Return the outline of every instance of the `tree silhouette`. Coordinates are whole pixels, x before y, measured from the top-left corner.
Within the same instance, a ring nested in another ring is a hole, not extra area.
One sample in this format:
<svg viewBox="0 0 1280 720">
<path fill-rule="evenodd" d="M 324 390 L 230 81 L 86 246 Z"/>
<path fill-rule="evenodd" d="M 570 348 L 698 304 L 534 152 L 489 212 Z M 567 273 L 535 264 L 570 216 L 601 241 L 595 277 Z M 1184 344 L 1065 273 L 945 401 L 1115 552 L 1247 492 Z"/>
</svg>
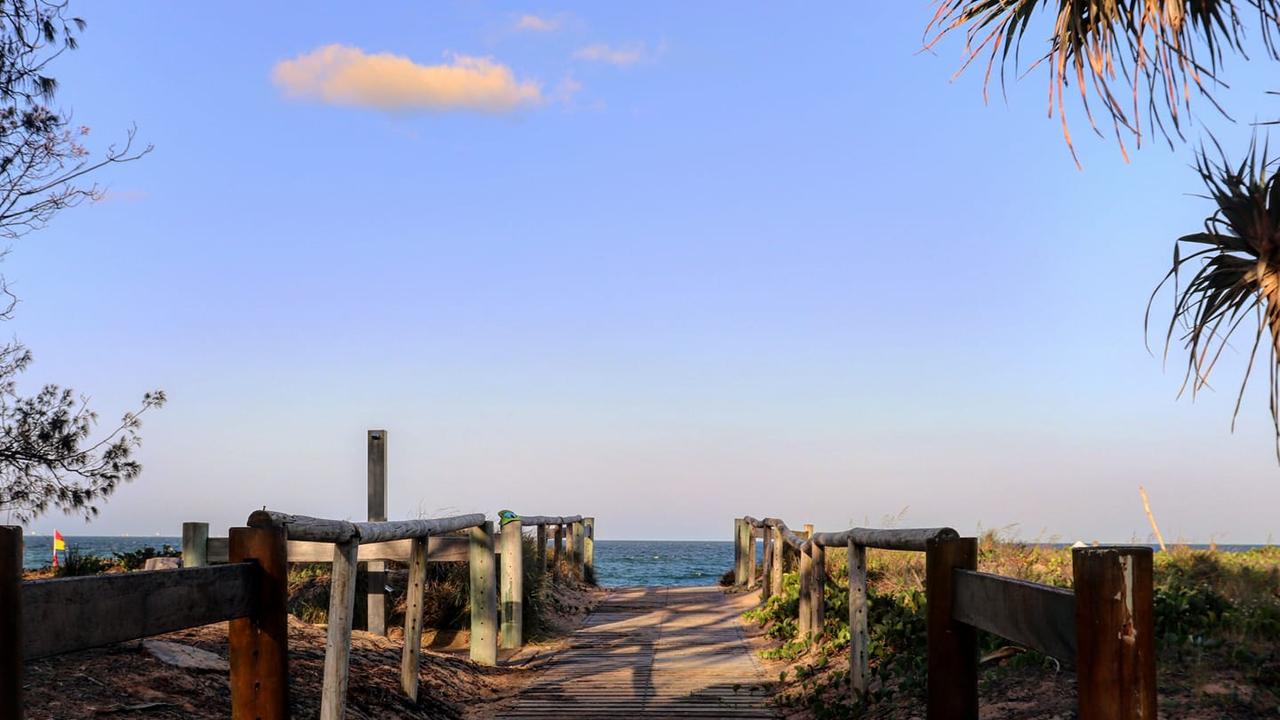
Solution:
<svg viewBox="0 0 1280 720">
<path fill-rule="evenodd" d="M 69 114 L 51 106 L 58 84 L 48 71 L 52 60 L 77 47 L 76 34 L 86 28 L 83 20 L 67 15 L 67 3 L 42 0 L 0 0 L 0 238 L 12 241 L 45 226 L 61 210 L 103 197 L 103 189 L 86 181 L 89 175 L 108 165 L 136 160 L 150 151 L 151 147 L 134 150 L 135 130 L 129 129 L 122 145 L 110 147 L 96 159 L 85 143 L 90 129 L 74 125 Z M 27 521 L 52 508 L 90 518 L 98 513 L 98 503 L 142 470 L 133 453 L 139 442 L 140 414 L 165 402 L 163 391 L 146 392 L 139 409 L 125 414 L 117 425 L 94 438 L 98 415 L 88 407 L 87 399 L 66 388 L 48 384 L 29 397 L 19 393 L 17 378 L 32 362 L 32 353 L 16 340 L 0 346 L 0 510 L 19 521 Z M 10 319 L 18 301 L 0 275 L 0 320 Z"/>
</svg>

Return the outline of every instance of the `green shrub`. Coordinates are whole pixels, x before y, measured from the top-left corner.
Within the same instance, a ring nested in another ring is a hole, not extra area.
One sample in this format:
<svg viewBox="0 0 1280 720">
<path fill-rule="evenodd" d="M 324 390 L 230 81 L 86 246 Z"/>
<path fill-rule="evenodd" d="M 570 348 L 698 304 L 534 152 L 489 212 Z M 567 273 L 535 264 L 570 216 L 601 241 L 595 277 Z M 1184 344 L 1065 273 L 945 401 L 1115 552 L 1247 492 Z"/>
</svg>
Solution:
<svg viewBox="0 0 1280 720">
<path fill-rule="evenodd" d="M 60 577 L 70 577 L 94 575 L 100 574 L 112 569 L 113 565 L 112 561 L 106 558 L 90 554 L 84 554 L 78 546 L 73 545 L 67 549 L 64 561 L 59 566 L 56 574 Z"/>
<path fill-rule="evenodd" d="M 145 547 L 137 550 L 113 553 L 115 563 L 126 570 L 139 570 L 146 566 L 146 560 L 157 557 L 181 557 L 181 551 L 165 543 L 159 550 L 153 547 Z"/>
</svg>

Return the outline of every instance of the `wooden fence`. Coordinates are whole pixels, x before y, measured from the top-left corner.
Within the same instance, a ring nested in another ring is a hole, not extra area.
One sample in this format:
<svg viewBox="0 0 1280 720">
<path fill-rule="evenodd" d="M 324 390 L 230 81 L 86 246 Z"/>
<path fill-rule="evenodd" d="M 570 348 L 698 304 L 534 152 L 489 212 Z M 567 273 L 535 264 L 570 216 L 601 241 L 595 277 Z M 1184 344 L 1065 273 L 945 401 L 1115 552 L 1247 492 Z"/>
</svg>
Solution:
<svg viewBox="0 0 1280 720">
<path fill-rule="evenodd" d="M 230 620 L 228 639 L 233 719 L 273 720 L 288 717 L 287 585 L 289 562 L 333 562 L 321 716 L 327 720 L 344 718 L 357 563 L 362 559 L 403 562 L 409 566 L 408 604 L 401 664 L 403 689 L 410 698 L 417 698 L 427 561 L 468 561 L 471 570 L 472 659 L 479 664 L 496 664 L 498 648 L 519 648 L 523 642 L 523 526 L 535 525 L 540 542 L 535 556 L 545 564 L 546 528 L 554 531 L 553 568 L 564 558 L 570 573 L 581 579 L 593 565 L 594 522 L 593 518 L 536 516 L 505 521 L 500 534 L 481 514 L 432 519 L 353 523 L 257 510 L 249 518 L 248 527 L 230 529 L 228 538 L 209 538 L 206 523 L 183 524 L 183 553 L 187 566 L 177 569 L 22 582 L 22 530 L 0 525 L 0 720 L 22 720 L 25 661 Z M 502 605 L 498 603 L 500 561 Z"/>
<path fill-rule="evenodd" d="M 1139 546 L 1098 546 L 1073 548 L 1073 591 L 977 571 L 977 538 L 961 537 L 951 528 L 877 530 L 858 528 L 832 533 L 815 533 L 811 524 L 801 533 L 792 532 L 779 518 L 735 520 L 735 582 L 748 587 L 755 579 L 756 537 L 763 541 L 762 601 L 780 592 L 786 555 L 798 556 L 799 590 L 798 624 L 801 635 L 816 643 L 824 628 L 825 548 L 842 547 L 847 550 L 849 583 L 850 685 L 855 699 L 865 693 L 868 680 L 867 576 L 866 551 L 872 549 L 924 552 L 927 625 L 927 717 L 931 720 L 975 720 L 978 716 L 978 629 L 992 633 L 1076 667 L 1079 720 L 1148 720 L 1157 717 L 1152 566 L 1152 549 Z"/>
</svg>

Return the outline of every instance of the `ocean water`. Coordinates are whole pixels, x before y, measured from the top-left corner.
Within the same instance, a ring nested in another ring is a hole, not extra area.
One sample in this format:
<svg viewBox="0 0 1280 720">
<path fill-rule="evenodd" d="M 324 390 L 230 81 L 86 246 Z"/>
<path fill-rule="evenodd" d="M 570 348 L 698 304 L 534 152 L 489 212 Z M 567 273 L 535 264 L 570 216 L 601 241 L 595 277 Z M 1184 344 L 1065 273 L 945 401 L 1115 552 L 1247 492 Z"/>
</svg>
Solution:
<svg viewBox="0 0 1280 720">
<path fill-rule="evenodd" d="M 595 542 L 595 564 L 598 583 L 607 587 L 646 585 L 713 585 L 733 565 L 733 543 L 728 541 L 602 541 Z M 159 548 L 166 544 L 180 548 L 181 537 L 146 536 L 134 537 L 69 536 L 64 537 L 68 548 L 77 547 L 82 554 L 109 557 L 114 553 L 137 550 L 147 547 Z M 25 536 L 24 566 L 33 570 L 49 564 L 52 552 L 52 538 L 48 536 Z"/>
<path fill-rule="evenodd" d="M 181 549 L 181 537 L 151 536 L 80 536 L 63 535 L 68 549 L 77 548 L 81 554 L 111 557 L 114 553 L 134 551 L 149 547 L 159 549 L 166 544 Z M 50 564 L 52 557 L 52 536 L 24 535 L 24 568 L 35 569 Z"/>
<path fill-rule="evenodd" d="M 597 582 L 603 587 L 646 586 L 683 586 L 714 585 L 724 573 L 733 568 L 734 548 L 732 541 L 602 541 L 595 542 L 595 567 Z"/>
<path fill-rule="evenodd" d="M 600 540 L 595 543 L 595 566 L 598 584 L 607 587 L 643 586 L 681 586 L 714 585 L 725 572 L 733 568 L 734 544 L 729 541 L 614 541 Z M 125 537 L 65 536 L 68 548 L 78 548 L 83 554 L 110 557 L 113 553 L 138 550 L 147 547 L 159 548 L 166 544 L 179 549 L 181 537 L 149 536 Z M 32 570 L 49 564 L 52 551 L 52 538 L 48 536 L 25 536 L 24 566 Z M 1261 546 L 1255 545 L 1217 545 L 1220 551 L 1241 551 Z M 1207 545 L 1191 545 L 1192 548 L 1207 548 Z M 757 567 L 761 561 L 757 544 Z"/>
</svg>

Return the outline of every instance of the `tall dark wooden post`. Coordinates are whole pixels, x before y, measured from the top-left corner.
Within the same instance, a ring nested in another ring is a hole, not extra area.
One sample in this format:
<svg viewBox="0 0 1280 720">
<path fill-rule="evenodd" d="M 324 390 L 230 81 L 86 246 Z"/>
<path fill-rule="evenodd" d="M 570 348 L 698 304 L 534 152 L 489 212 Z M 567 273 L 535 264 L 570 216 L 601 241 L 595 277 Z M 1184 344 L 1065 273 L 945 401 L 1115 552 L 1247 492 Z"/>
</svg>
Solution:
<svg viewBox="0 0 1280 720">
<path fill-rule="evenodd" d="M 369 430 L 368 435 L 368 521 L 385 521 L 387 517 L 387 432 L 383 430 Z M 367 566 L 367 628 L 369 632 L 385 636 L 387 631 L 385 593 L 386 574 L 384 561 L 368 561 Z"/>
<path fill-rule="evenodd" d="M 22 631 L 22 606 L 23 534 L 20 526 L 0 526 L 0 720 L 20 720 L 23 716 L 23 695 L 24 649 Z"/>
<path fill-rule="evenodd" d="M 1155 718 L 1157 714 L 1157 699 L 1154 631 L 1152 549 L 1147 547 L 1100 546 L 1073 549 L 1074 590 L 1076 601 L 1077 685 L 1080 720 L 1133 720 Z"/>
<path fill-rule="evenodd" d="M 953 570 L 958 569 L 977 570 L 977 538 L 945 538 L 929 540 L 926 551 L 926 588 L 928 648 L 927 667 L 927 719 L 932 720 L 978 720 L 978 654 L 975 628 L 952 619 L 954 592 Z"/>
<path fill-rule="evenodd" d="M 254 594 L 254 613 L 249 617 L 231 620 L 229 626 L 229 650 L 233 720 L 286 720 L 289 716 L 288 687 L 287 596 L 288 567 L 285 529 L 279 527 L 260 528 L 231 528 L 229 542 L 230 562 L 256 561 L 259 569 Z"/>
</svg>

